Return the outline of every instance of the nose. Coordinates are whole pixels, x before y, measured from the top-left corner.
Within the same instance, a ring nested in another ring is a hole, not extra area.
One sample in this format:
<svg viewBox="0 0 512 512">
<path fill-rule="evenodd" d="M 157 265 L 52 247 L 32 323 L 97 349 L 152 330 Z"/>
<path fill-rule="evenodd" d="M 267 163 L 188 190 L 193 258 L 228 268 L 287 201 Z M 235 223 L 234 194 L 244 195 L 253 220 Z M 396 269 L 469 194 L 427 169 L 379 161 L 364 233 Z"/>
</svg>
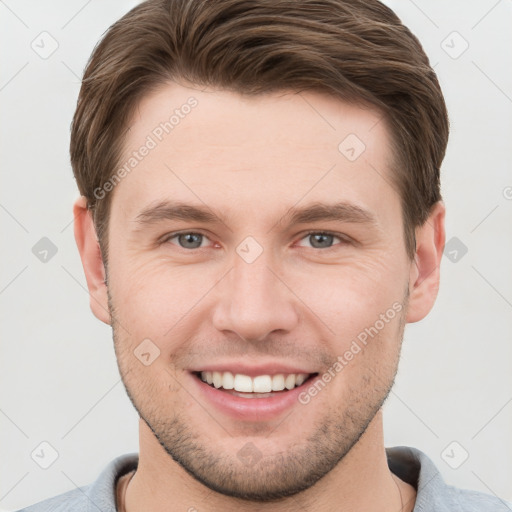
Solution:
<svg viewBox="0 0 512 512">
<path fill-rule="evenodd" d="M 275 331 L 290 332 L 295 328 L 299 320 L 296 306 L 298 302 L 289 283 L 279 276 L 265 250 L 256 261 L 249 263 L 242 258 L 235 255 L 232 269 L 219 284 L 217 291 L 218 299 L 213 316 L 214 327 L 220 331 L 229 331 L 234 332 L 243 339 L 250 342 L 258 342 L 263 340 Z"/>
</svg>

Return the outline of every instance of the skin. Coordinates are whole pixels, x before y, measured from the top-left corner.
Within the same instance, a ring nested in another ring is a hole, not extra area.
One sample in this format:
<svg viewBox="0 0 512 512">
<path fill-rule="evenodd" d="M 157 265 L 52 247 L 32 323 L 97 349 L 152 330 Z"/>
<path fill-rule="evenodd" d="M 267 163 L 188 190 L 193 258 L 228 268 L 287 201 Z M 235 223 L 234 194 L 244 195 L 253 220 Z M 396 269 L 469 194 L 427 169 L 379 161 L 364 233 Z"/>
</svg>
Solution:
<svg viewBox="0 0 512 512">
<path fill-rule="evenodd" d="M 404 325 L 424 319 L 434 304 L 439 284 L 439 266 L 445 239 L 443 203 L 434 204 L 428 221 L 416 230 L 417 249 L 413 261 L 406 255 L 400 198 L 391 184 L 392 158 L 388 128 L 377 111 L 352 105 L 319 93 L 276 93 L 248 98 L 229 92 L 170 83 L 143 98 L 131 121 L 125 144 L 125 157 L 140 146 L 156 126 L 194 95 L 199 104 L 114 188 L 109 231 L 109 260 L 106 274 L 90 213 L 82 196 L 74 203 L 75 235 L 90 293 L 92 311 L 98 319 L 112 326 L 119 367 L 127 392 L 140 415 L 140 457 L 138 469 L 127 488 L 126 510 L 269 511 L 307 510 L 338 511 L 392 511 L 413 509 L 416 490 L 390 473 L 385 456 L 381 407 L 392 386 L 398 365 Z M 298 403 L 280 417 L 269 421 L 233 420 L 199 394 L 189 370 L 215 361 L 286 362 L 322 375 L 364 330 L 397 302 L 403 309 L 306 405 Z M 372 215 L 374 223 L 330 220 L 291 225 L 279 223 L 290 208 L 340 201 L 361 207 Z M 138 225 L 135 218 L 149 204 L 170 198 L 206 207 L 219 215 L 219 224 L 165 219 L 150 225 Z M 349 161 L 337 148 L 348 134 L 356 134 L 367 147 L 355 161 Z M 134 356 L 134 350 L 147 337 L 160 349 L 160 355 L 147 367 Z M 235 250 L 250 235 L 264 250 L 250 265 Z M 250 442 L 262 457 L 253 466 L 245 465 L 236 454 Z M 162 238 L 179 230 L 202 234 L 194 248 L 180 237 Z M 340 233 L 322 241 L 307 231 Z"/>
</svg>

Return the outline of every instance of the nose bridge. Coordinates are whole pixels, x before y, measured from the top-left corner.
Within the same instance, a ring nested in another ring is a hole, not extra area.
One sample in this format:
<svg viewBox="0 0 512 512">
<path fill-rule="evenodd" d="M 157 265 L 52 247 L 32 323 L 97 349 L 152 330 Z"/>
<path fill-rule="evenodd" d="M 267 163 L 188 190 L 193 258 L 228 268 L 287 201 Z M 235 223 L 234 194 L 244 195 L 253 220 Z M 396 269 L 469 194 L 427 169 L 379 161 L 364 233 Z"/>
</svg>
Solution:
<svg viewBox="0 0 512 512">
<path fill-rule="evenodd" d="M 292 330 L 298 320 L 293 301 L 293 296 L 276 275 L 277 270 L 271 250 L 265 249 L 250 236 L 237 247 L 233 260 L 233 267 L 231 271 L 223 282 L 214 318 L 217 329 L 234 331 L 243 338 L 249 341 L 259 341 L 263 339 L 274 330 Z"/>
</svg>

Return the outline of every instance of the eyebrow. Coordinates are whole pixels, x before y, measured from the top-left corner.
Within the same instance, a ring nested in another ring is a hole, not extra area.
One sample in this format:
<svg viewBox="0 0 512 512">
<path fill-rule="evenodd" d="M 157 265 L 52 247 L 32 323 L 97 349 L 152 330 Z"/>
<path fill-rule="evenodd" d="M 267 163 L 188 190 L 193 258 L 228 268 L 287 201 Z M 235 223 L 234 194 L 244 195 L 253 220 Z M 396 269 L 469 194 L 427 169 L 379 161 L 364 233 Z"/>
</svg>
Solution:
<svg viewBox="0 0 512 512">
<path fill-rule="evenodd" d="M 279 226 L 311 223 L 321 221 L 339 221 L 344 222 L 377 225 L 377 220 L 371 212 L 354 204 L 342 202 L 330 204 L 316 202 L 302 208 L 292 207 L 278 220 L 272 229 Z M 141 227 L 157 223 L 163 220 L 177 220 L 197 222 L 214 225 L 219 224 L 225 224 L 221 217 L 205 206 L 198 206 L 182 202 L 168 200 L 149 205 L 140 212 L 135 218 L 136 224 Z"/>
<path fill-rule="evenodd" d="M 351 223 L 372 224 L 377 224 L 375 216 L 369 211 L 359 206 L 350 203 L 340 202 L 332 204 L 318 203 L 318 202 L 299 209 L 294 207 L 290 208 L 280 221 L 278 221 L 277 225 L 289 224 L 290 225 L 310 223 L 321 221 L 338 221 Z"/>
</svg>

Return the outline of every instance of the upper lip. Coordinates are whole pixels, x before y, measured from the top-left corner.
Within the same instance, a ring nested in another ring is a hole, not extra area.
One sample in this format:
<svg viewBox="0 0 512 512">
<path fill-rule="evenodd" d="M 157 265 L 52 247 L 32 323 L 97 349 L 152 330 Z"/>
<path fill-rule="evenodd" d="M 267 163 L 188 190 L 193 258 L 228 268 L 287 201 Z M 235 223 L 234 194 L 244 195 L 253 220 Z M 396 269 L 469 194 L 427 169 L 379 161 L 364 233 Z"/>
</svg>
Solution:
<svg viewBox="0 0 512 512">
<path fill-rule="evenodd" d="M 252 377 L 263 375 L 290 374 L 312 374 L 317 372 L 309 370 L 306 366 L 293 366 L 289 364 L 274 362 L 270 362 L 265 364 L 251 365 L 247 364 L 247 362 L 227 362 L 223 363 L 207 364 L 203 366 L 197 366 L 188 371 L 195 372 L 211 371 L 224 372 L 230 371 L 233 374 L 240 374 Z"/>
</svg>

